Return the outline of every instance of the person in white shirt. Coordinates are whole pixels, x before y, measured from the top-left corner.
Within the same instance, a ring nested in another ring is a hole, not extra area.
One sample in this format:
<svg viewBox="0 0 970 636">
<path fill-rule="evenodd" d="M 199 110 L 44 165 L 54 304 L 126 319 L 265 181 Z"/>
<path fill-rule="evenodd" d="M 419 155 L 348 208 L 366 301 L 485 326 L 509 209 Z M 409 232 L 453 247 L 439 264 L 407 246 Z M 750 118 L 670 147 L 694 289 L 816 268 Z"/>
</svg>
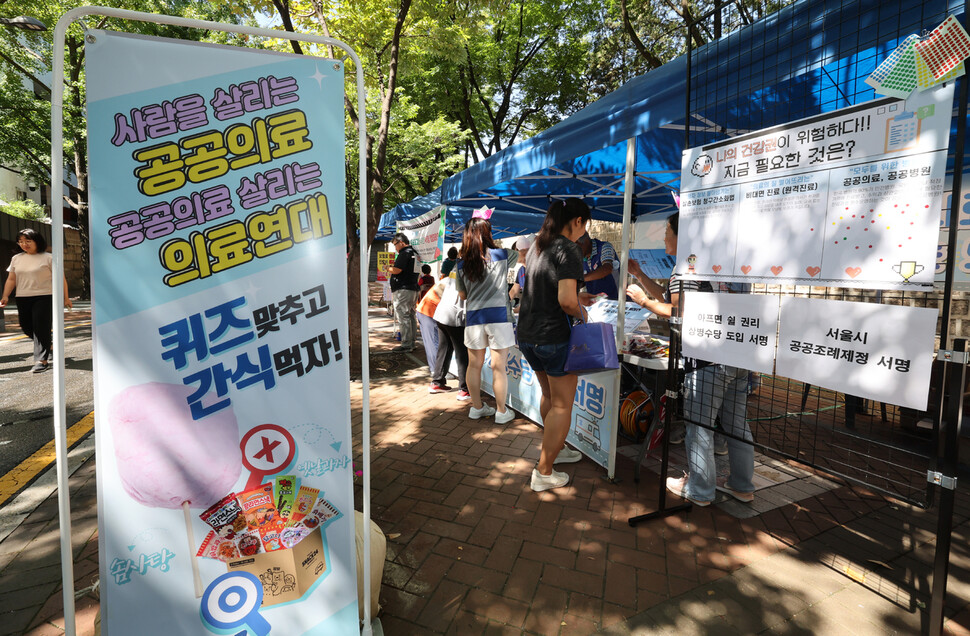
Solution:
<svg viewBox="0 0 970 636">
<path fill-rule="evenodd" d="M 47 245 L 43 235 L 32 229 L 25 229 L 18 232 L 17 242 L 22 252 L 14 255 L 7 270 L 8 276 L 0 301 L 0 309 L 8 304 L 10 295 L 16 290 L 18 317 L 22 331 L 33 340 L 34 349 L 32 373 L 39 373 L 48 369 L 52 345 L 52 280 L 53 272 L 52 255 L 46 251 Z M 71 308 L 66 279 L 64 284 L 65 306 Z"/>
</svg>

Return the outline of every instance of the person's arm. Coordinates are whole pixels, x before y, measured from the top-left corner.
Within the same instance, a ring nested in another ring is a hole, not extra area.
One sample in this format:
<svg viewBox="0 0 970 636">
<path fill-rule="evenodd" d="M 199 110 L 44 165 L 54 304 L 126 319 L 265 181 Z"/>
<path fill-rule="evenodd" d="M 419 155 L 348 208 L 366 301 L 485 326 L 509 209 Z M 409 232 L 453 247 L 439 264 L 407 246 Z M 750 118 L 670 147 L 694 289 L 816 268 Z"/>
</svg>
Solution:
<svg viewBox="0 0 970 636">
<path fill-rule="evenodd" d="M 586 312 L 581 303 L 577 291 L 576 279 L 561 279 L 558 284 L 558 301 L 564 312 L 571 316 L 584 320 L 588 319 Z"/>
<path fill-rule="evenodd" d="M 514 301 L 520 295 L 521 291 L 521 287 L 518 282 L 514 283 L 509 292 L 510 299 Z"/>
<path fill-rule="evenodd" d="M 69 296 L 67 281 L 65 275 L 64 282 L 64 306 L 68 308 L 73 308 L 73 306 Z"/>
<path fill-rule="evenodd" d="M 657 315 L 663 317 L 668 318 L 672 315 L 673 309 L 678 301 L 677 295 L 672 294 L 671 298 L 672 302 L 668 303 L 648 297 L 646 293 L 637 285 L 630 285 L 627 289 L 627 294 L 633 301 Z"/>
<path fill-rule="evenodd" d="M 7 305 L 10 294 L 14 291 L 16 284 L 16 277 L 15 272 L 11 271 L 5 283 L 2 296 L 0 299 L 0 308 L 4 307 Z"/>
<path fill-rule="evenodd" d="M 655 299 L 659 300 L 663 298 L 665 291 L 663 287 L 651 279 L 647 277 L 640 267 L 638 262 L 632 259 L 628 261 L 629 273 L 634 276 L 637 281 L 645 292 Z"/>
<path fill-rule="evenodd" d="M 612 274 L 613 270 L 613 266 L 612 262 L 601 264 L 598 268 L 593 270 L 584 276 L 584 281 L 588 282 L 602 279 Z"/>
</svg>

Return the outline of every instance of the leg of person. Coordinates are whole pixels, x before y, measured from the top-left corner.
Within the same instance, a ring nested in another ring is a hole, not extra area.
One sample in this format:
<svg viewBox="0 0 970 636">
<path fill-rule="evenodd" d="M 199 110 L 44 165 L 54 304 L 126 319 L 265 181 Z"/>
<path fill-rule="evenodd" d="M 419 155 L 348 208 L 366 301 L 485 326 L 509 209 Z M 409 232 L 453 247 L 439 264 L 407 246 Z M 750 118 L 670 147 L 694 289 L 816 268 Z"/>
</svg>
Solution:
<svg viewBox="0 0 970 636">
<path fill-rule="evenodd" d="M 746 420 L 746 405 L 748 374 L 746 370 L 726 366 L 726 387 L 721 409 L 721 423 L 726 433 L 732 436 L 728 438 L 730 473 L 724 483 L 719 483 L 716 488 L 743 502 L 753 501 L 754 447 L 749 442 L 754 440 Z"/>
<path fill-rule="evenodd" d="M 402 325 L 402 345 L 409 349 L 414 349 L 417 329 L 416 314 L 416 307 L 419 296 L 418 290 L 404 290 L 409 300 L 404 304 L 405 312 L 405 321 Z"/>
<path fill-rule="evenodd" d="M 495 419 L 496 423 L 507 423 L 513 420 L 515 416 L 514 412 L 508 408 L 506 402 L 508 385 L 507 368 L 508 348 L 491 349 L 491 363 L 493 387 L 495 395 L 496 405 L 496 412 Z"/>
<path fill-rule="evenodd" d="M 468 350 L 464 341 L 464 327 L 454 327 L 448 326 L 447 332 L 454 348 L 454 354 L 456 362 L 458 382 L 459 384 L 459 394 L 457 399 L 462 401 L 470 399 L 469 389 L 467 383 L 467 372 L 469 361 Z"/>
<path fill-rule="evenodd" d="M 433 318 L 424 314 L 417 313 L 416 317 L 422 337 L 422 341 L 426 356 L 429 368 L 429 375 L 432 380 L 437 377 L 437 371 L 436 367 L 438 344 L 438 331 Z"/>
<path fill-rule="evenodd" d="M 548 375 L 544 372 L 534 371 L 536 377 L 540 385 L 541 392 L 540 405 L 540 413 L 543 425 L 545 422 L 551 407 L 551 401 L 550 397 L 551 393 L 551 389 L 549 384 Z"/>
<path fill-rule="evenodd" d="M 52 326 L 53 318 L 52 314 L 53 308 L 52 295 L 37 296 L 32 309 L 34 352 L 35 362 L 39 362 L 46 367 L 51 356 L 52 346 Z"/>
<path fill-rule="evenodd" d="M 569 431 L 572 407 L 579 376 L 567 374 L 560 376 L 547 375 L 550 391 L 550 407 L 546 415 L 543 419 L 543 432 L 541 450 L 537 470 L 542 476 L 547 476 L 553 473 L 553 464 L 564 444 Z"/>
<path fill-rule="evenodd" d="M 434 320 L 436 332 L 437 349 L 432 378 L 432 384 L 442 388 L 447 387 L 447 376 L 454 350 L 454 346 L 448 333 L 446 326 Z"/>
<path fill-rule="evenodd" d="M 713 501 L 715 494 L 716 465 L 714 459 L 713 430 L 697 424 L 713 425 L 716 412 L 720 405 L 720 397 L 723 391 L 718 391 L 714 364 L 686 375 L 685 390 L 686 448 L 688 463 L 688 474 L 681 486 L 681 494 L 695 503 L 705 505 Z"/>
<path fill-rule="evenodd" d="M 466 378 L 472 403 L 468 416 L 472 419 L 479 419 L 494 414 L 495 410 L 483 402 L 481 395 L 482 370 L 484 363 L 485 349 L 474 349 L 468 348 L 469 362 Z"/>
<path fill-rule="evenodd" d="M 407 310 L 408 298 L 407 290 L 395 290 L 392 294 L 392 299 L 394 314 L 394 318 L 397 325 L 397 331 L 403 335 L 406 318 L 405 314 Z M 392 349 L 395 351 L 402 351 L 405 349 L 403 339 L 402 344 Z"/>
<path fill-rule="evenodd" d="M 16 298 L 18 321 L 21 329 L 26 336 L 33 341 L 34 338 L 34 323 L 32 313 L 32 308 L 34 304 L 34 297 Z M 40 361 L 35 358 L 34 362 Z"/>
</svg>

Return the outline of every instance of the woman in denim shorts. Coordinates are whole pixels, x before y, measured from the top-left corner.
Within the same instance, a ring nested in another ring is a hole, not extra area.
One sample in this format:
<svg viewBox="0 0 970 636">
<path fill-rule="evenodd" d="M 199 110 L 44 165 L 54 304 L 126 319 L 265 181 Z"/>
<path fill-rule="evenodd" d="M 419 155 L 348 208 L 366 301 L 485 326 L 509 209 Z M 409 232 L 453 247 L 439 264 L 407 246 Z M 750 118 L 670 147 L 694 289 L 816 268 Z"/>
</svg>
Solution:
<svg viewBox="0 0 970 636">
<path fill-rule="evenodd" d="M 538 378 L 542 393 L 540 411 L 544 428 L 539 461 L 532 474 L 531 487 L 536 492 L 564 486 L 569 482 L 569 474 L 554 470 L 553 464 L 577 462 L 582 458 L 582 453 L 564 447 L 570 424 L 572 406 L 578 378 L 564 371 L 571 328 L 571 317 L 584 318 L 585 312 L 578 291 L 583 279 L 583 254 L 575 241 L 584 234 L 591 215 L 588 206 L 580 198 L 553 202 L 526 260 L 525 278 L 517 331 L 520 349 Z"/>
</svg>

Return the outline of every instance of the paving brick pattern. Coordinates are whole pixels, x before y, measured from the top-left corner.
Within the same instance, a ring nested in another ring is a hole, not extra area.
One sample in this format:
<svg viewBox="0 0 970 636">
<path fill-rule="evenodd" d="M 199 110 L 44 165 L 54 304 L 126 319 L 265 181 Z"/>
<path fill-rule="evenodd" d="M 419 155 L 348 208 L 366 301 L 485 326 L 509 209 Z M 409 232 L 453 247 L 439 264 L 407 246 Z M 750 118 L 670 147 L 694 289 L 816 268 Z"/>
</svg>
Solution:
<svg viewBox="0 0 970 636">
<path fill-rule="evenodd" d="M 659 477 L 647 470 L 635 484 L 632 461 L 619 457 L 615 484 L 605 479 L 605 471 L 588 460 L 563 467 L 573 477 L 568 487 L 536 494 L 529 489 L 528 478 L 539 452 L 540 429 L 521 416 L 508 425 L 467 418 L 468 404 L 455 401 L 455 392 L 430 395 L 419 357 L 394 377 L 373 380 L 371 391 L 372 515 L 389 539 L 379 614 L 384 634 L 405 636 L 509 634 L 561 635 L 586 634 L 915 634 L 927 629 L 937 511 L 923 511 L 856 488 L 804 489 L 798 500 L 745 518 L 732 515 L 727 502 L 630 527 L 627 518 L 657 509 Z M 63 632 L 55 497 L 49 498 L 0 543 L 0 634 L 55 634 Z M 97 542 L 93 458 L 72 475 L 76 589 L 88 588 L 97 578 Z M 946 625 L 948 635 L 970 634 L 970 498 L 960 491 L 953 542 Z M 77 603 L 79 634 L 93 635 L 98 599 L 96 590 L 82 596 Z M 361 384 L 351 384 L 357 459 L 360 463 Z M 392 346 L 387 333 L 376 334 L 374 349 Z"/>
</svg>

